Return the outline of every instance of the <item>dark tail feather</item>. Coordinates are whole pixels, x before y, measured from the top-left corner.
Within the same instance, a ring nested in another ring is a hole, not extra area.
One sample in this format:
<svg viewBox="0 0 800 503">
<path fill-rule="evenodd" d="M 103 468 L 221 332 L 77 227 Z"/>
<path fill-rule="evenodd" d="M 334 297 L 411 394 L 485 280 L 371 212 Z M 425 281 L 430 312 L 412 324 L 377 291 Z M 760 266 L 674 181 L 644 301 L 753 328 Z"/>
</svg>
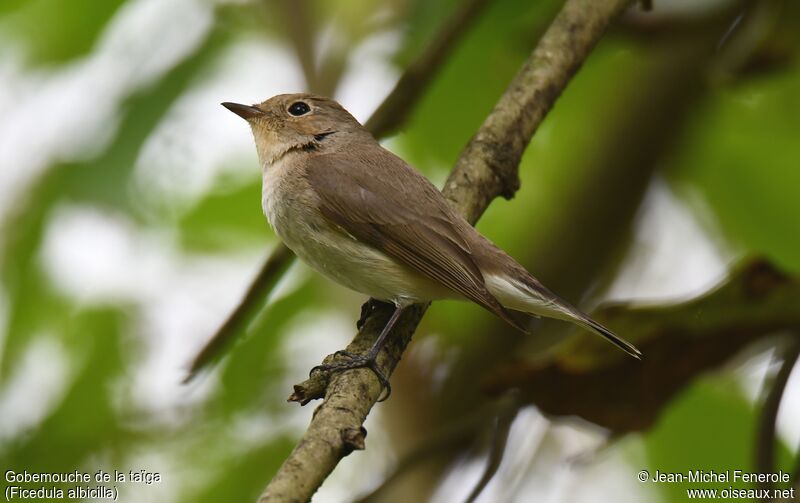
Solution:
<svg viewBox="0 0 800 503">
<path fill-rule="evenodd" d="M 532 296 L 552 303 L 552 311 L 544 315 L 554 318 L 572 322 L 600 335 L 619 348 L 640 361 L 643 355 L 635 346 L 614 334 L 614 333 L 562 299 L 544 286 L 524 269 L 520 265 L 514 280 L 522 282 L 527 288 Z"/>
<path fill-rule="evenodd" d="M 578 321 L 588 329 L 600 335 L 616 346 L 624 351 L 631 356 L 639 360 L 642 360 L 642 354 L 634 345 L 619 337 L 602 325 L 585 315 L 580 317 Z"/>
</svg>

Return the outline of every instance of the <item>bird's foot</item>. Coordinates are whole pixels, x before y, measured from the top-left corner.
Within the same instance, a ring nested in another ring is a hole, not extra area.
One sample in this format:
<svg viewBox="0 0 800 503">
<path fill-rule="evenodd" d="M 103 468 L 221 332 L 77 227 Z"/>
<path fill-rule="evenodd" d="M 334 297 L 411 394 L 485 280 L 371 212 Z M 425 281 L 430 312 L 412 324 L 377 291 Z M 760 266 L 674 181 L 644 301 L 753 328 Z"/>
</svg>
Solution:
<svg viewBox="0 0 800 503">
<path fill-rule="evenodd" d="M 331 373 L 360 368 L 367 368 L 373 371 L 376 376 L 383 387 L 384 391 L 377 401 L 380 402 L 385 401 L 391 394 L 391 386 L 388 379 L 378 365 L 376 356 L 365 356 L 342 350 L 335 353 L 334 357 L 344 357 L 345 359 L 319 365 L 312 368 L 309 374 L 310 375 L 317 371 Z"/>
</svg>

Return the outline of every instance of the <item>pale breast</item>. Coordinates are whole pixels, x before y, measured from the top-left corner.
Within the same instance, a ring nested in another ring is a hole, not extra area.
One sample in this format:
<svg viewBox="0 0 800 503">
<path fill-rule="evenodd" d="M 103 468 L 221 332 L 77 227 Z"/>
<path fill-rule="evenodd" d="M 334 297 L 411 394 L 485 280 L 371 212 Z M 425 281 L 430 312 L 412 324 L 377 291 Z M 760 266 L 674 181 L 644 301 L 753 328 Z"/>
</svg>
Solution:
<svg viewBox="0 0 800 503">
<path fill-rule="evenodd" d="M 284 243 L 302 260 L 314 269 L 343 286 L 379 299 L 403 304 L 452 297 L 452 291 L 435 284 L 378 250 L 355 240 L 352 236 L 333 226 L 319 212 L 315 194 L 301 175 L 292 171 L 292 164 L 280 160 L 263 171 L 262 206 L 269 223 Z"/>
</svg>

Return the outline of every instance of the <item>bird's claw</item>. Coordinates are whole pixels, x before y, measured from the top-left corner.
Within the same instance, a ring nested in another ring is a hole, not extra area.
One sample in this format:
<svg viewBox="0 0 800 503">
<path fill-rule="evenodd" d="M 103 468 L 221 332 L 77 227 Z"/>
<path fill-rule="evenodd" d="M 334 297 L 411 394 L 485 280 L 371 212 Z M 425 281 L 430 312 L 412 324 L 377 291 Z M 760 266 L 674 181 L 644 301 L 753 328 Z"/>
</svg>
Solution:
<svg viewBox="0 0 800 503">
<path fill-rule="evenodd" d="M 348 351 L 342 350 L 336 352 L 333 356 L 344 356 L 346 359 L 318 365 L 311 369 L 309 376 L 318 371 L 332 373 L 361 368 L 367 368 L 373 371 L 376 376 L 383 387 L 383 392 L 377 401 L 380 402 L 387 400 L 391 394 L 391 386 L 388 379 L 379 367 L 377 363 L 376 357 L 372 357 L 360 355 Z"/>
</svg>

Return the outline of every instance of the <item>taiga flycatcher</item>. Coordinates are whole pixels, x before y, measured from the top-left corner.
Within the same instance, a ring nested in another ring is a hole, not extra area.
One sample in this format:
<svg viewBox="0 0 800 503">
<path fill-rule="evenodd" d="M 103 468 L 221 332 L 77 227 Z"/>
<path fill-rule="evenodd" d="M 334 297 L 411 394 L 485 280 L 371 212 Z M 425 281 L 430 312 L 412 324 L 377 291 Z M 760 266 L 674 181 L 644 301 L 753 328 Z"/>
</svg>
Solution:
<svg viewBox="0 0 800 503">
<path fill-rule="evenodd" d="M 524 332 L 528 330 L 510 311 L 570 321 L 600 335 L 638 359 L 640 351 L 551 292 L 517 262 L 483 236 L 460 215 L 453 210 L 437 188 L 403 160 L 382 147 L 362 125 L 335 100 L 308 94 L 283 94 L 253 106 L 223 102 L 224 106 L 246 120 L 252 129 L 263 174 L 262 204 L 265 215 L 276 233 L 293 252 L 314 269 L 344 286 L 397 306 L 368 355 L 348 355 L 350 359 L 321 367 L 329 371 L 369 366 L 388 389 L 388 382 L 376 364 L 376 357 L 391 330 L 405 308 L 415 303 L 441 299 L 463 299 L 475 302 Z"/>
</svg>

